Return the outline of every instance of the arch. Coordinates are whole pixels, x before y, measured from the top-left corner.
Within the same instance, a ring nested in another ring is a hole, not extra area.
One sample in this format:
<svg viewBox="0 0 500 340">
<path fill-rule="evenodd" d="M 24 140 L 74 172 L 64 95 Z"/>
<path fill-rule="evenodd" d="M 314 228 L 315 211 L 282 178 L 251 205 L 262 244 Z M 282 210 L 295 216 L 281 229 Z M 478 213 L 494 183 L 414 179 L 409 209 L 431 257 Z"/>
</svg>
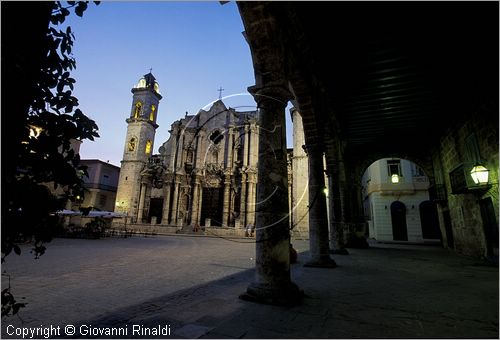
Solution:
<svg viewBox="0 0 500 340">
<path fill-rule="evenodd" d="M 209 139 L 213 142 L 212 143 L 216 145 L 220 143 L 220 142 L 224 137 L 222 133 L 221 133 L 218 129 L 214 131 L 209 135 Z"/>
<path fill-rule="evenodd" d="M 429 153 L 428 157 L 421 157 L 398 153 L 392 153 L 388 154 L 384 153 L 372 153 L 362 157 L 358 157 L 355 159 L 346 160 L 351 164 L 355 174 L 356 178 L 362 178 L 369 166 L 379 160 L 387 158 L 396 158 L 402 160 L 407 160 L 421 168 L 429 180 L 430 184 L 433 184 L 434 176 L 432 164 L 432 160 Z"/>
<path fill-rule="evenodd" d="M 143 103 L 141 101 L 137 101 L 135 104 L 134 109 L 134 118 L 139 118 L 141 116 L 143 107 Z"/>
<path fill-rule="evenodd" d="M 436 203 L 428 200 L 420 203 L 419 207 L 420 219 L 421 221 L 422 235 L 424 239 L 441 239 L 441 234 L 439 226 L 439 221 Z"/>
<path fill-rule="evenodd" d="M 393 201 L 390 206 L 393 238 L 393 240 L 398 241 L 407 241 L 408 239 L 407 227 L 406 218 L 406 208 L 405 204 L 400 201 Z"/>
<path fill-rule="evenodd" d="M 145 148 L 145 153 L 149 155 L 151 153 L 152 149 L 152 142 L 151 140 L 147 140 Z"/>
<path fill-rule="evenodd" d="M 155 117 L 156 106 L 153 103 L 151 106 L 151 110 L 149 118 L 150 121 L 154 121 Z"/>
<path fill-rule="evenodd" d="M 133 152 L 135 149 L 137 142 L 137 138 L 134 136 L 132 136 L 129 141 L 128 146 L 128 150 L 129 152 Z"/>
</svg>

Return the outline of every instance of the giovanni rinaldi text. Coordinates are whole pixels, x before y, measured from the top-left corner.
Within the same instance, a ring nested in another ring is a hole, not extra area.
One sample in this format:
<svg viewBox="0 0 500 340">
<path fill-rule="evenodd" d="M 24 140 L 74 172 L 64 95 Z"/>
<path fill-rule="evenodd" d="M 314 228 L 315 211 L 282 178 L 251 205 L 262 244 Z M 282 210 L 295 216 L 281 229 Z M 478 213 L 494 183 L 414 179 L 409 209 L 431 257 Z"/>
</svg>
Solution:
<svg viewBox="0 0 500 340">
<path fill-rule="evenodd" d="M 79 335 L 80 336 L 126 336 L 130 335 L 135 336 L 171 336 L 171 329 L 170 325 L 147 326 L 133 324 L 135 325 L 126 325 L 122 327 L 111 327 L 87 325 L 82 325 L 76 326 L 72 325 L 60 326 L 45 326 L 41 325 L 36 327 L 17 327 L 9 324 L 6 328 L 6 333 L 10 336 L 15 336 L 24 339 L 33 339 L 44 338 Z"/>
</svg>

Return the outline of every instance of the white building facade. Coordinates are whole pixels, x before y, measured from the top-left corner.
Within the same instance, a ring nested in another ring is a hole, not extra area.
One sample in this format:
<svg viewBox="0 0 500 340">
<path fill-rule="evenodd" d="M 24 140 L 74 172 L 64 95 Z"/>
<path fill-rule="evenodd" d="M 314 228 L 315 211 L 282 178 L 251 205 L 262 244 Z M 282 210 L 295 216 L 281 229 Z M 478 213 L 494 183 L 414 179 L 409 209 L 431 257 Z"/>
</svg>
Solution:
<svg viewBox="0 0 500 340">
<path fill-rule="evenodd" d="M 441 238 L 436 204 L 429 200 L 429 180 L 420 167 L 408 160 L 393 158 L 385 158 L 372 163 L 365 172 L 362 178 L 362 188 L 364 203 L 364 211 L 369 229 L 369 237 L 379 241 L 389 241 L 418 243 L 435 242 Z"/>
</svg>

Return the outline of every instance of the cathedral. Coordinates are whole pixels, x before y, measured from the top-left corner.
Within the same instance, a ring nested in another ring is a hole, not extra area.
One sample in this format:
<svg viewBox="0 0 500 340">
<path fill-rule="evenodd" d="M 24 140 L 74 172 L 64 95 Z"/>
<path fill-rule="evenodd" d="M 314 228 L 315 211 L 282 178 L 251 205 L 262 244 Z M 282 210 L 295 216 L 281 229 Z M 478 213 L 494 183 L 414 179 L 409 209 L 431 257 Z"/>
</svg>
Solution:
<svg viewBox="0 0 500 340">
<path fill-rule="evenodd" d="M 221 100 L 214 102 L 208 111 L 201 110 L 195 115 L 186 115 L 172 124 L 169 139 L 159 146 L 159 154 L 152 154 L 156 129 L 159 103 L 162 98 L 158 83 L 152 73 L 147 73 L 132 90 L 133 97 L 130 115 L 126 120 L 127 130 L 115 207 L 115 211 L 127 214 L 127 223 L 140 229 L 140 225 L 145 225 L 178 229 L 204 227 L 220 227 L 242 229 L 255 224 L 255 212 L 258 150 L 258 131 L 256 111 L 239 112 L 231 108 L 227 108 Z"/>
</svg>

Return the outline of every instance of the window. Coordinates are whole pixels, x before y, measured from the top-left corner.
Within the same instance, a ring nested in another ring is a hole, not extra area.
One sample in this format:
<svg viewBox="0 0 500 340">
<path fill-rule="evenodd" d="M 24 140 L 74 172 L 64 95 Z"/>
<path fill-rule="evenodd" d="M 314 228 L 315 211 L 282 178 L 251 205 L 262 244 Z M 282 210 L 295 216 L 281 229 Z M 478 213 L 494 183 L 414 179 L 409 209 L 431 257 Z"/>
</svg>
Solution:
<svg viewBox="0 0 500 340">
<path fill-rule="evenodd" d="M 395 174 L 401 177 L 402 177 L 400 160 L 387 160 L 388 176 L 390 177 Z"/>
<path fill-rule="evenodd" d="M 481 161 L 481 160 L 478 143 L 476 137 L 474 133 L 470 134 L 465 140 L 465 157 L 467 162 L 476 163 Z"/>
<path fill-rule="evenodd" d="M 155 117 L 156 106 L 155 105 L 151 105 L 151 110 L 149 119 L 150 121 L 154 121 Z"/>
<path fill-rule="evenodd" d="M 210 135 L 210 139 L 214 144 L 218 144 L 223 138 L 223 135 L 217 130 Z"/>
<path fill-rule="evenodd" d="M 132 137 L 129 142 L 128 145 L 128 151 L 134 151 L 135 149 L 136 142 L 136 138 L 134 137 Z"/>
<path fill-rule="evenodd" d="M 103 194 L 100 194 L 99 197 L 99 204 L 101 208 L 105 206 L 107 201 L 107 196 Z"/>
<path fill-rule="evenodd" d="M 425 173 L 422 168 L 417 165 L 412 163 L 413 164 L 412 168 L 413 176 L 416 177 L 421 177 L 425 176 Z"/>
<path fill-rule="evenodd" d="M 139 118 L 139 117 L 142 113 L 142 109 L 143 105 L 141 101 L 137 101 L 139 102 L 136 102 L 134 112 L 134 118 Z"/>
<path fill-rule="evenodd" d="M 146 143 L 145 152 L 146 154 L 150 154 L 151 153 L 152 145 L 152 141 L 150 140 L 149 139 Z"/>
<path fill-rule="evenodd" d="M 102 180 L 102 184 L 108 185 L 109 183 L 109 176 L 105 174 L 104 173 Z"/>
</svg>

